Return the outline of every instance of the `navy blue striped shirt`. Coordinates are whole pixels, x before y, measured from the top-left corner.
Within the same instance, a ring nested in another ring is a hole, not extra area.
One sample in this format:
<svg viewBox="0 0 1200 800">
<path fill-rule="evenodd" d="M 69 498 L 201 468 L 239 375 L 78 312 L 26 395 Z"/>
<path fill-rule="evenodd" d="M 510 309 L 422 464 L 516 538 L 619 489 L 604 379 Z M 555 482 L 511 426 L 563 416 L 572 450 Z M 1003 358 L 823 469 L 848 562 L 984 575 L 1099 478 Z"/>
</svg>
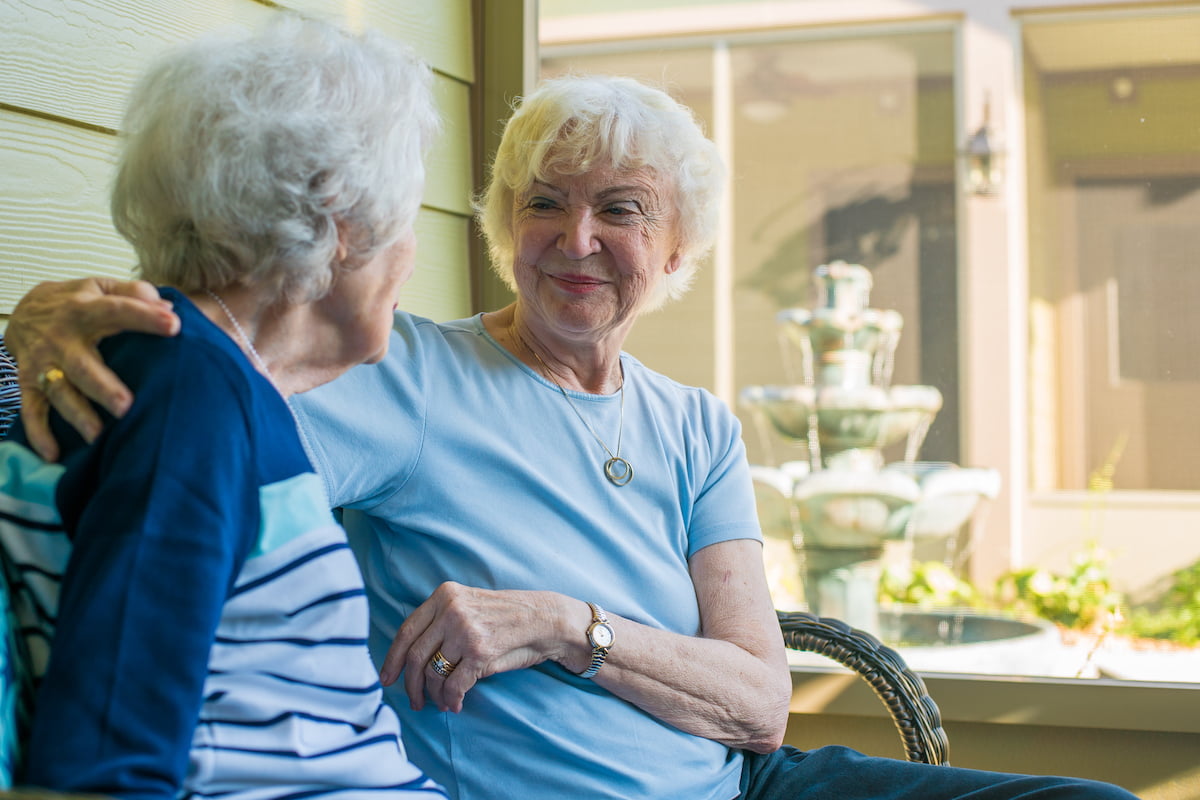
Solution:
<svg viewBox="0 0 1200 800">
<path fill-rule="evenodd" d="M 20 401 L 17 377 L 17 366 L 5 346 L 4 337 L 0 334 L 0 439 L 2 439 L 18 413 Z"/>
<path fill-rule="evenodd" d="M 183 321 L 181 334 L 169 339 L 126 333 L 102 344 L 103 356 L 135 393 L 135 404 L 122 420 L 106 419 L 105 433 L 90 447 L 52 419 L 65 451 L 61 464 L 45 464 L 26 447 L 19 421 L 10 440 L 0 444 L 0 540 L 18 578 L 13 594 L 39 686 L 25 780 L 33 785 L 131 798 L 216 797 L 244 800 L 298 797 L 444 798 L 442 790 L 406 759 L 395 714 L 386 706 L 366 646 L 368 612 L 360 572 L 303 450 L 286 403 L 229 339 L 180 294 L 164 289 Z"/>
</svg>

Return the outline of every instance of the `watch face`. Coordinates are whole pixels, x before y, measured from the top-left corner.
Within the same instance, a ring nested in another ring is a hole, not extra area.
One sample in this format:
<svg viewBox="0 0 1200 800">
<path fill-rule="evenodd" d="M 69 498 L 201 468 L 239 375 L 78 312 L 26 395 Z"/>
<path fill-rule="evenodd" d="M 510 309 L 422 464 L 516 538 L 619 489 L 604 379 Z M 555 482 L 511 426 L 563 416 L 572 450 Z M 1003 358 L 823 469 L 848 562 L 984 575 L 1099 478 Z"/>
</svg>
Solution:
<svg viewBox="0 0 1200 800">
<path fill-rule="evenodd" d="M 594 646 L 601 648 L 607 648 L 612 645 L 614 638 L 614 631 L 610 625 L 603 623 L 595 623 L 590 632 L 590 637 Z"/>
</svg>

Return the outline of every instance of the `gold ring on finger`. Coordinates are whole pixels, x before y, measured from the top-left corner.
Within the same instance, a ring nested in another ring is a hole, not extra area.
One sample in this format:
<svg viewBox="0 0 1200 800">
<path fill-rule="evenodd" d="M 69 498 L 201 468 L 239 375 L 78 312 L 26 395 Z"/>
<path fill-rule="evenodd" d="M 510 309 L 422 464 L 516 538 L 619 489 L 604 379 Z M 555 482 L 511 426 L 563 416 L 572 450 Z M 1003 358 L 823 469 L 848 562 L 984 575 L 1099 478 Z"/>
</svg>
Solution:
<svg viewBox="0 0 1200 800">
<path fill-rule="evenodd" d="M 448 678 L 457 666 L 458 663 L 450 662 L 439 649 L 434 655 L 429 663 L 431 667 L 436 673 L 444 678 Z"/>
<path fill-rule="evenodd" d="M 39 388 L 43 394 L 47 393 L 52 385 L 61 380 L 65 379 L 65 374 L 61 368 L 55 366 L 47 369 L 39 373 L 36 379 Z"/>
</svg>

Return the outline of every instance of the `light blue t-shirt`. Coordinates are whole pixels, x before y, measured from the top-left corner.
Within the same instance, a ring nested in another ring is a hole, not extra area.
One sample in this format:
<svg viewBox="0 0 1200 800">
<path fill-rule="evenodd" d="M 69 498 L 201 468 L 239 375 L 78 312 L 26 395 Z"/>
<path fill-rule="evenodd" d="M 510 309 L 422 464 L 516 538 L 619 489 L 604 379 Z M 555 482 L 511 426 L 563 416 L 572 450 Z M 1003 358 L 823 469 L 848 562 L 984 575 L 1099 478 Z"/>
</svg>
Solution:
<svg viewBox="0 0 1200 800">
<path fill-rule="evenodd" d="M 681 386 L 623 354 L 625 389 L 621 454 L 636 470 L 632 482 L 620 488 L 606 481 L 602 468 L 608 456 L 555 385 L 517 360 L 487 335 L 480 317 L 442 324 L 398 313 L 389 353 L 381 364 L 356 368 L 332 383 L 293 399 L 319 471 L 326 479 L 332 505 L 347 507 L 346 524 L 362 561 L 371 604 L 371 649 L 378 663 L 403 619 L 445 580 L 493 589 L 550 590 L 597 603 L 605 609 L 644 624 L 688 635 L 699 631 L 698 608 L 687 559 L 704 546 L 732 539 L 761 539 L 739 422 L 723 403 L 705 390 Z M 729 800 L 737 795 L 742 755 L 721 744 L 682 732 L 554 663 L 485 678 L 468 693 L 461 713 L 442 713 L 431 705 L 413 713 L 398 681 L 387 697 L 401 717 L 410 758 L 459 799 L 670 798 Z M 574 404 L 608 446 L 615 449 L 621 422 L 621 397 L 571 393 Z"/>
</svg>

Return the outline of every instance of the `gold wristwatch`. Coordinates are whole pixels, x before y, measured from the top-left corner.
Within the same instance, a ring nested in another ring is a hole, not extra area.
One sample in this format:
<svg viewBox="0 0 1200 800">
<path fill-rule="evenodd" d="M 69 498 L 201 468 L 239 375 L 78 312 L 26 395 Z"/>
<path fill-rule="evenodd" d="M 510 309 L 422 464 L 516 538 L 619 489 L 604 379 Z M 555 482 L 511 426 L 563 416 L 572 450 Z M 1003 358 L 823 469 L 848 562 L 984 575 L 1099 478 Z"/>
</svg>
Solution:
<svg viewBox="0 0 1200 800">
<path fill-rule="evenodd" d="M 579 677 L 589 679 L 595 676 L 604 663 L 615 638 L 615 633 L 604 612 L 596 603 L 587 602 L 592 612 L 593 620 L 587 631 L 587 636 L 592 648 L 592 655 L 589 667 L 584 672 L 579 673 Z"/>
</svg>

